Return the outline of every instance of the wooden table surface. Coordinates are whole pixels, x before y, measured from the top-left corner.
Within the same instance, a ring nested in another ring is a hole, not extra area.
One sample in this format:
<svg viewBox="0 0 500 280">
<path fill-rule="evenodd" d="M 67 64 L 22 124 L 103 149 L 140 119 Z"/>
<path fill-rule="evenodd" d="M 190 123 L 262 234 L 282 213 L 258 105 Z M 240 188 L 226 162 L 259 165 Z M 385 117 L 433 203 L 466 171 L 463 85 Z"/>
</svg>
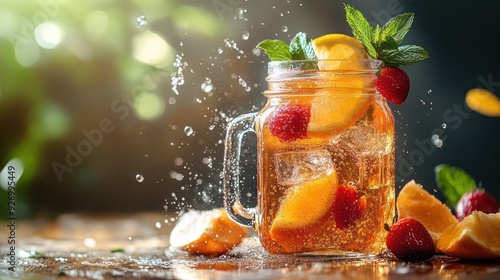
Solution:
<svg viewBox="0 0 500 280">
<path fill-rule="evenodd" d="M 412 264 L 396 261 L 387 257 L 356 259 L 337 259 L 330 257 L 302 257 L 270 255 L 263 251 L 255 237 L 250 237 L 228 254 L 214 258 L 208 257 L 192 256 L 169 247 L 168 234 L 174 224 L 166 214 L 146 213 L 139 213 L 134 215 L 101 217 L 78 215 L 62 215 L 52 222 L 42 221 L 19 221 L 16 228 L 16 264 L 12 267 L 8 255 L 10 250 L 4 230 L 0 231 L 0 279 L 190 279 L 376 279 L 500 279 L 500 260 L 490 261 L 464 262 L 444 256 L 436 256 L 430 262 Z"/>
</svg>

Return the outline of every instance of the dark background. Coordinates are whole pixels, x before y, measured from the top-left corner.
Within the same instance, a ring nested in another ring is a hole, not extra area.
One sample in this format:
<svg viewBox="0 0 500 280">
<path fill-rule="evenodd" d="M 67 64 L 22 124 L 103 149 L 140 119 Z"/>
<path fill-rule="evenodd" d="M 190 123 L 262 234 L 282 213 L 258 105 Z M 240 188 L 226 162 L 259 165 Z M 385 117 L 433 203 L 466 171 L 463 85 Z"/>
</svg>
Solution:
<svg viewBox="0 0 500 280">
<path fill-rule="evenodd" d="M 0 29 L 0 165 L 2 169 L 13 157 L 21 160 L 25 171 L 17 185 L 18 215 L 22 217 L 49 216 L 66 212 L 95 212 L 176 211 L 191 207 L 203 209 L 222 205 L 221 176 L 224 132 L 229 119 L 243 113 L 259 110 L 265 101 L 261 93 L 265 89 L 266 57 L 253 54 L 254 46 L 263 39 L 274 38 L 288 41 L 299 31 L 307 32 L 313 38 L 329 33 L 352 34 L 346 23 L 342 1 L 246 1 L 240 0 L 140 1 L 53 1 L 31 1 L 0 1 L 0 17 L 4 23 Z M 422 63 L 404 68 L 411 78 L 411 93 L 405 104 L 392 107 L 397 123 L 397 189 L 413 178 L 441 198 L 435 182 L 434 167 L 442 162 L 461 167 L 474 176 L 481 185 L 500 199 L 498 184 L 500 146 L 499 119 L 487 117 L 468 110 L 464 104 L 465 93 L 471 88 L 486 87 L 498 95 L 500 84 L 500 17 L 500 4 L 496 1 L 395 1 L 345 1 L 362 11 L 371 22 L 383 24 L 388 18 L 402 12 L 415 12 L 415 24 L 403 43 L 421 45 L 429 51 L 430 58 Z M 38 48 L 39 58 L 30 66 L 21 66 L 16 55 L 16 35 L 22 34 L 27 22 L 38 22 L 41 10 L 65 32 L 62 42 L 54 49 Z M 153 32 L 170 45 L 170 58 L 164 60 L 165 65 L 151 65 L 134 57 L 134 41 L 145 32 Z M 69 167 L 67 162 L 68 152 L 90 139 L 81 131 L 94 132 L 105 119 L 114 129 L 101 135 L 79 161 L 73 158 L 75 167 Z M 175 64 L 175 55 L 179 55 L 184 83 L 177 87 L 178 95 L 172 89 L 172 78 L 180 69 Z M 88 15 L 97 10 L 107 15 L 107 24 L 91 26 Z M 59 179 L 54 170 L 54 161 L 66 166 L 72 171 L 63 173 Z M 431 145 L 430 138 L 437 133 L 443 141 L 441 149 Z M 248 186 L 252 189 L 254 169 L 247 168 Z M 207 93 L 201 88 L 208 78 L 214 88 Z M 143 15 L 149 20 L 143 27 L 138 23 L 137 18 Z M 2 205 L 6 200 L 6 192 L 0 189 Z"/>
</svg>

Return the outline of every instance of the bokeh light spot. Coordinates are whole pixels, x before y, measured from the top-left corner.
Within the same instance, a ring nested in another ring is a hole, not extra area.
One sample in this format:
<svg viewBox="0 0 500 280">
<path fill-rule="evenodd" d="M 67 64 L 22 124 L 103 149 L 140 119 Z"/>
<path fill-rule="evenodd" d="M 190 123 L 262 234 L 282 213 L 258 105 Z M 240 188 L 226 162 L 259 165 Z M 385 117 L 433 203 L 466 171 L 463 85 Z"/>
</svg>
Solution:
<svg viewBox="0 0 500 280">
<path fill-rule="evenodd" d="M 64 34 L 61 28 L 56 24 L 52 22 L 46 22 L 37 26 L 35 30 L 35 39 L 39 46 L 46 49 L 50 49 L 54 48 L 63 40 Z"/>
<path fill-rule="evenodd" d="M 100 10 L 95 10 L 88 14 L 85 21 L 85 30 L 91 40 L 99 40 L 103 35 L 107 29 L 108 28 L 109 20 L 107 14 Z"/>
<path fill-rule="evenodd" d="M 161 37 L 155 33 L 147 30 L 142 32 L 133 38 L 133 57 L 138 60 L 142 62 L 159 68 L 163 68 L 167 66 L 172 64 L 174 58 L 175 50 Z"/>
<path fill-rule="evenodd" d="M 29 67 L 36 63 L 40 57 L 40 53 L 39 48 L 36 43 L 32 40 L 28 39 L 24 39 L 17 43 L 17 44 L 15 48 L 15 57 L 19 64 L 25 67 Z"/>
<path fill-rule="evenodd" d="M 134 106 L 137 114 L 140 119 L 147 120 L 152 120 L 157 118 L 163 114 L 165 106 L 164 101 L 157 95 L 153 93 L 144 92 L 140 98 L 136 99 Z"/>
</svg>

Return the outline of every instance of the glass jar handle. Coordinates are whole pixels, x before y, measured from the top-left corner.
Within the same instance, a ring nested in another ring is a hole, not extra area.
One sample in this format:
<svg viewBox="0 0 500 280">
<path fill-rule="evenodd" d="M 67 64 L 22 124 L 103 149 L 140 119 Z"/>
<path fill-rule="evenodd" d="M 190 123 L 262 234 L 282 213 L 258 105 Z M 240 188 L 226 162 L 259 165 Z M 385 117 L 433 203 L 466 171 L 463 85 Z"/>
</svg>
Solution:
<svg viewBox="0 0 500 280">
<path fill-rule="evenodd" d="M 245 226 L 252 227 L 254 226 L 255 208 L 247 209 L 241 203 L 240 179 L 239 172 L 240 168 L 241 150 L 242 141 L 244 136 L 247 132 L 255 132 L 254 126 L 257 113 L 250 113 L 239 116 L 231 121 L 229 124 L 225 140 L 225 147 L 223 171 L 224 175 L 223 181 L 224 193 L 224 202 L 227 213 L 233 220 Z"/>
</svg>

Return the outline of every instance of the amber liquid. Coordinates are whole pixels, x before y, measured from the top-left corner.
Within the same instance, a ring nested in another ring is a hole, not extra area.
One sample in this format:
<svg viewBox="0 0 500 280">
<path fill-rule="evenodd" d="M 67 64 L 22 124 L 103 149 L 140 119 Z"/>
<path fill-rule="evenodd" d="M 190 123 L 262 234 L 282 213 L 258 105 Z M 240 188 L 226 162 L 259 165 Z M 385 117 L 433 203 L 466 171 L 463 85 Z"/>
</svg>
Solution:
<svg viewBox="0 0 500 280">
<path fill-rule="evenodd" d="M 385 248 L 386 231 L 383 224 L 391 224 L 395 214 L 394 205 L 395 196 L 394 181 L 394 120 L 383 97 L 371 93 L 368 107 L 362 110 L 362 115 L 341 130 L 329 131 L 321 133 L 308 133 L 307 138 L 290 141 L 282 141 L 270 132 L 269 123 L 270 115 L 282 104 L 298 104 L 310 107 L 311 95 L 299 95 L 286 97 L 270 98 L 267 105 L 262 110 L 256 126 L 258 138 L 258 201 L 257 226 L 262 245 L 270 253 L 354 254 L 380 254 Z M 291 189 L 322 176 L 328 176 L 332 171 L 319 171 L 315 175 L 316 166 L 307 169 L 308 164 L 301 161 L 308 156 L 310 150 L 313 157 L 322 157 L 314 161 L 328 161 L 332 168 L 337 175 L 338 185 L 346 185 L 356 189 L 366 203 L 366 208 L 353 224 L 344 228 L 339 228 L 336 224 L 337 215 L 331 202 L 336 197 L 313 197 L 303 201 L 303 207 L 309 207 L 320 200 L 325 200 L 328 209 L 322 209 L 322 217 L 316 217 L 307 226 L 280 231 L 279 238 L 272 234 L 271 228 L 287 194 Z M 295 173 L 281 168 L 293 169 L 299 167 Z M 311 172 L 303 175 L 297 173 Z M 293 178 L 282 178 L 289 176 Z"/>
</svg>

